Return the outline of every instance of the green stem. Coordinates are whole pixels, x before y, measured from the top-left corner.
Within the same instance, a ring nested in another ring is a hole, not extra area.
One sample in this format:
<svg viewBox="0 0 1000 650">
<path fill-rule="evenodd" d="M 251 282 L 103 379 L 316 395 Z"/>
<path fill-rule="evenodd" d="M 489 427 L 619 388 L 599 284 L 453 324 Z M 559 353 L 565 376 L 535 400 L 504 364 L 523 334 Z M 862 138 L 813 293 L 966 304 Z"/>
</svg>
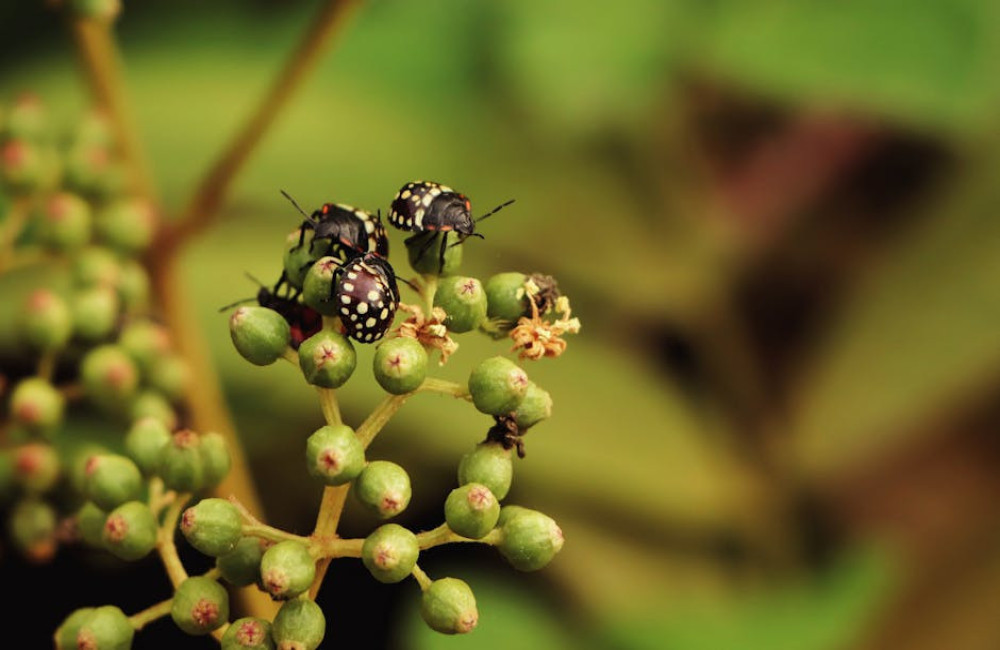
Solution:
<svg viewBox="0 0 1000 650">
<path fill-rule="evenodd" d="M 169 578 L 176 589 L 188 576 L 179 557 L 174 540 L 175 531 L 183 508 L 190 497 L 190 494 L 179 494 L 167 511 L 162 525 L 158 533 L 157 549 Z"/>
<path fill-rule="evenodd" d="M 48 351 L 41 355 L 38 362 L 36 373 L 39 377 L 49 382 L 52 380 L 54 373 L 58 356 L 58 353 L 54 351 Z"/>
<path fill-rule="evenodd" d="M 449 543 L 459 543 L 463 542 L 480 543 L 491 545 L 495 544 L 499 539 L 499 530 L 493 530 L 483 538 L 477 539 L 466 538 L 455 533 L 445 524 L 442 524 L 434 529 L 420 533 L 416 535 L 419 547 L 422 550 Z"/>
<path fill-rule="evenodd" d="M 336 396 L 335 390 L 325 388 L 317 387 L 317 391 L 319 395 L 321 408 L 325 419 L 328 425 L 333 426 L 338 426 L 342 424 L 342 420 L 338 402 Z"/>
<path fill-rule="evenodd" d="M 466 386 L 450 381 L 434 378 L 428 378 L 413 392 L 431 392 L 443 394 L 471 401 L 471 396 Z"/>
<path fill-rule="evenodd" d="M 412 574 L 419 584 L 422 591 L 424 591 L 432 585 L 432 581 L 422 569 L 418 565 L 414 565 Z"/>
<path fill-rule="evenodd" d="M 128 621 L 136 631 L 141 630 L 145 625 L 169 614 L 173 603 L 173 598 L 170 598 L 133 615 L 128 617 Z"/>
<path fill-rule="evenodd" d="M 322 540 L 317 540 L 313 547 L 318 556 L 327 560 L 343 557 L 361 558 L 364 539 L 342 539 L 335 537 Z"/>
<path fill-rule="evenodd" d="M 424 301 L 425 317 L 429 319 L 434 306 L 433 304 L 438 284 L 439 279 L 437 275 L 424 275 L 420 293 Z"/>
<path fill-rule="evenodd" d="M 389 395 L 376 407 L 357 430 L 356 433 L 359 440 L 366 449 L 381 430 L 406 401 L 410 394 L 402 395 Z"/>
</svg>

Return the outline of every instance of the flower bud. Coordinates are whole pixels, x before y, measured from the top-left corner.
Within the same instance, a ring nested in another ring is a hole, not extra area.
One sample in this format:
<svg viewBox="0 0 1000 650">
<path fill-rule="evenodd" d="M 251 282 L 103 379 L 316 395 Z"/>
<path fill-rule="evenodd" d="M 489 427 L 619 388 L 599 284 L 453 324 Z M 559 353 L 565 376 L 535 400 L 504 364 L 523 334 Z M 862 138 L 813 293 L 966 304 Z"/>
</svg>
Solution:
<svg viewBox="0 0 1000 650">
<path fill-rule="evenodd" d="M 111 287 L 94 287 L 78 291 L 73 297 L 70 304 L 73 316 L 74 332 L 77 338 L 89 342 L 97 342 L 108 338 L 114 330 L 118 322 L 121 304 L 117 294 Z"/>
<path fill-rule="evenodd" d="M 79 621 L 75 644 L 68 647 L 78 650 L 129 650 L 132 646 L 135 630 L 126 616 L 118 607 L 108 605 L 94 608 L 88 616 Z"/>
<path fill-rule="evenodd" d="M 478 444 L 473 451 L 465 455 L 460 462 L 458 470 L 458 481 L 461 486 L 471 483 L 479 483 L 486 486 L 499 501 L 505 498 L 510 488 L 512 482 L 513 464 L 510 450 L 495 442 L 486 442 Z"/>
<path fill-rule="evenodd" d="M 57 517 L 53 508 L 46 502 L 32 498 L 19 501 L 11 510 L 8 521 L 11 542 L 28 560 L 38 563 L 46 562 L 52 559 L 57 549 L 56 529 L 57 525 Z"/>
<path fill-rule="evenodd" d="M 86 196 L 103 200 L 121 192 L 125 184 L 125 174 L 122 165 L 113 157 L 109 146 L 102 144 L 83 143 L 72 146 L 65 154 L 65 185 L 70 188 Z"/>
<path fill-rule="evenodd" d="M 529 300 L 524 291 L 524 285 L 527 278 L 525 274 L 517 272 L 506 272 L 497 274 L 488 279 L 485 286 L 485 291 L 488 303 L 487 314 L 490 319 L 497 319 L 515 324 L 520 317 L 531 314 Z"/>
<path fill-rule="evenodd" d="M 490 532 L 496 524 L 499 517 L 500 507 L 498 500 L 486 486 L 478 483 L 468 483 L 452 491 L 446 499 L 445 508 L 445 518 L 449 528 L 457 534 L 472 539 L 480 539 Z"/>
<path fill-rule="evenodd" d="M 261 561 L 260 571 L 263 588 L 276 600 L 285 600 L 293 598 L 306 591 L 311 585 L 315 576 L 315 561 L 305 544 L 291 540 L 285 540 L 272 546 L 265 551 Z"/>
<path fill-rule="evenodd" d="M 61 471 L 61 464 L 59 456 L 54 447 L 45 443 L 28 443 L 14 449 L 14 476 L 16 481 L 25 491 L 35 494 L 47 492 L 56 485 Z"/>
<path fill-rule="evenodd" d="M 170 355 L 160 358 L 148 371 L 147 378 L 151 386 L 172 401 L 180 400 L 184 393 L 190 374 L 190 369 L 187 363 L 179 356 Z"/>
<path fill-rule="evenodd" d="M 534 571 L 546 566 L 561 549 L 564 543 L 563 533 L 554 520 L 538 511 L 512 506 L 508 506 L 502 509 L 515 508 L 501 518 L 500 529 L 502 534 L 501 539 L 496 545 L 501 554 L 514 568 L 523 571 Z"/>
<path fill-rule="evenodd" d="M 375 579 L 383 583 L 396 583 L 411 575 L 419 554 L 419 545 L 415 534 L 403 527 L 392 523 L 379 527 L 368 536 L 363 543 L 361 556 L 363 563 Z"/>
<path fill-rule="evenodd" d="M 225 589 L 214 580 L 206 577 L 191 577 L 182 582 L 176 589 L 171 610 L 171 617 L 181 630 L 191 635 L 205 635 L 220 627 L 227 622 L 229 615 L 228 595 Z"/>
<path fill-rule="evenodd" d="M 182 515 L 179 526 L 181 532 L 190 544 L 201 553 L 215 558 L 233 551 L 242 536 L 242 522 L 237 508 L 231 502 L 218 498 L 207 498 L 186 509 Z"/>
<path fill-rule="evenodd" d="M 202 442 L 195 432 L 186 429 L 174 433 L 170 440 L 161 450 L 156 472 L 162 479 L 166 488 L 180 492 L 194 492 L 200 490 L 205 484 L 205 471 L 204 462 L 200 447 Z"/>
<path fill-rule="evenodd" d="M 74 131 L 71 137 L 71 144 L 76 145 L 97 145 L 109 147 L 114 145 L 114 136 L 110 119 L 103 110 L 96 109 L 89 111 L 79 118 L 74 126 Z"/>
<path fill-rule="evenodd" d="M 90 205 L 77 195 L 67 192 L 59 192 L 47 199 L 38 215 L 39 231 L 38 236 L 42 245 L 51 250 L 61 252 L 72 252 L 84 246 L 90 241 L 92 220 Z"/>
<path fill-rule="evenodd" d="M 0 179 L 12 193 L 30 193 L 43 187 L 46 183 L 50 173 L 48 156 L 41 145 L 21 139 L 12 139 L 0 144 Z"/>
<path fill-rule="evenodd" d="M 348 380 L 356 367 L 356 355 L 353 345 L 344 335 L 329 329 L 323 329 L 301 343 L 298 351 L 300 367 L 307 381 L 311 384 L 327 388 L 338 388 Z"/>
<path fill-rule="evenodd" d="M 61 393 L 46 380 L 39 378 L 29 378 L 23 380 L 16 385 L 11 395 L 10 412 L 12 421 L 30 432 L 43 435 L 52 432 L 62 421 L 65 401 Z"/>
<path fill-rule="evenodd" d="M 72 334 L 73 322 L 69 307 L 62 298 L 47 290 L 40 289 L 30 295 L 20 315 L 20 329 L 21 337 L 31 348 L 44 352 L 56 351 L 64 347 Z"/>
<path fill-rule="evenodd" d="M 122 504 L 140 498 L 143 485 L 140 470 L 132 460 L 124 456 L 105 454 L 92 456 L 87 462 L 85 470 L 85 492 L 87 497 L 103 510 L 111 510 Z"/>
<path fill-rule="evenodd" d="M 94 606 L 78 609 L 71 613 L 62 623 L 54 634 L 54 641 L 56 650 L 78 650 L 77 637 L 79 630 L 87 619 L 88 620 L 95 610 Z"/>
<path fill-rule="evenodd" d="M 77 528 L 83 542 L 92 547 L 97 548 L 103 547 L 103 532 L 107 517 L 107 513 L 88 500 L 75 514 Z"/>
<path fill-rule="evenodd" d="M 474 330 L 485 320 L 487 311 L 487 300 L 482 285 L 478 279 L 469 277 L 455 276 L 441 280 L 434 298 L 434 305 L 443 308 L 447 315 L 444 323 L 451 332 L 462 333 Z"/>
<path fill-rule="evenodd" d="M 341 264 L 336 258 L 327 256 L 321 258 L 311 265 L 303 280 L 303 302 L 321 314 L 328 316 L 337 316 L 339 306 L 335 298 L 334 279 Z"/>
<path fill-rule="evenodd" d="M 106 518 L 102 534 L 103 547 L 120 559 L 128 561 L 138 560 L 150 553 L 156 545 L 157 533 L 157 521 L 149 507 L 144 503 L 137 501 L 130 501 L 119 506 L 110 512 Z"/>
<path fill-rule="evenodd" d="M 283 258 L 283 267 L 287 283 L 297 289 L 303 289 L 304 280 L 312 264 L 321 257 L 330 243 L 326 240 L 313 241 L 313 230 L 307 230 L 300 247 L 299 243 L 301 234 L 300 229 L 296 229 L 286 237 Z"/>
<path fill-rule="evenodd" d="M 149 276 L 142 264 L 135 260 L 126 260 L 121 263 L 117 287 L 120 299 L 127 314 L 143 313 L 148 307 L 151 288 Z M 154 382 L 154 387 L 160 387 Z"/>
<path fill-rule="evenodd" d="M 367 509 L 383 519 L 391 518 L 402 512 L 407 507 L 412 494 L 409 476 L 403 467 L 393 462 L 380 460 L 370 462 L 356 479 L 353 490 L 358 499 Z"/>
<path fill-rule="evenodd" d="M 156 365 L 170 352 L 171 344 L 169 333 L 163 326 L 148 320 L 132 320 L 122 330 L 117 343 L 131 357 L 143 374 L 148 376 L 152 368 Z"/>
<path fill-rule="evenodd" d="M 95 216 L 95 228 L 99 239 L 109 247 L 127 255 L 135 255 L 142 252 L 152 243 L 158 223 L 158 218 L 153 207 L 146 199 L 130 198 L 117 200 L 103 207 Z"/>
<path fill-rule="evenodd" d="M 30 93 L 23 93 L 16 98 L 11 106 L 6 118 L 3 135 L 8 139 L 22 139 L 32 141 L 45 141 L 51 136 L 50 120 L 47 108 L 37 95 Z"/>
<path fill-rule="evenodd" d="M 428 357 L 426 350 L 416 339 L 409 337 L 398 337 L 386 340 L 379 345 L 374 355 L 373 370 L 375 378 L 384 390 L 396 396 L 416 390 L 423 382 L 427 375 Z"/>
<path fill-rule="evenodd" d="M 79 254 L 74 262 L 72 270 L 73 278 L 77 288 L 91 288 L 96 286 L 117 287 L 121 276 L 122 267 L 117 258 L 112 252 L 104 248 L 93 246 L 84 250 Z"/>
<path fill-rule="evenodd" d="M 113 411 L 123 409 L 130 403 L 139 383 L 139 373 L 133 361 L 119 346 L 109 344 L 97 347 L 86 354 L 81 363 L 81 377 L 85 395 L 97 406 Z"/>
<path fill-rule="evenodd" d="M 163 448 L 172 438 L 169 430 L 162 420 L 152 417 L 136 419 L 125 436 L 124 443 L 126 453 L 136 464 L 144 475 L 148 476 L 154 473 L 160 457 L 160 453 Z"/>
<path fill-rule="evenodd" d="M 264 551 L 269 542 L 255 537 L 242 537 L 232 551 L 217 558 L 216 565 L 224 579 L 232 585 L 240 587 L 256 583 L 260 580 L 260 567 Z"/>
<path fill-rule="evenodd" d="M 286 320 L 277 312 L 260 306 L 242 306 L 234 311 L 229 321 L 231 337 L 238 352 L 247 360 L 256 365 L 268 365 L 280 358 L 289 344 L 291 335 L 290 328 Z"/>
<path fill-rule="evenodd" d="M 528 388 L 529 381 L 525 372 L 513 362 L 503 357 L 497 356 L 483 361 L 473 370 L 468 381 L 468 387 L 475 406 L 481 412 L 492 415 L 504 415 L 515 411 L 523 400 Z"/>
<path fill-rule="evenodd" d="M 275 646 L 271 636 L 271 623 L 260 618 L 246 617 L 234 621 L 227 629 L 221 640 L 221 650 L 275 650 Z"/>
<path fill-rule="evenodd" d="M 204 475 L 205 487 L 213 488 L 223 481 L 230 469 L 232 461 L 229 449 L 225 439 L 220 433 L 210 432 L 201 436 L 201 444 L 200 449 L 204 467 Z"/>
<path fill-rule="evenodd" d="M 298 599 L 289 601 L 283 604 L 275 616 L 272 628 L 272 636 L 277 645 L 277 650 L 317 650 L 325 635 L 326 622 L 322 609 L 314 602 L 310 600 Z"/>
<path fill-rule="evenodd" d="M 519 431 L 523 432 L 534 425 L 551 416 L 553 402 L 549 393 L 530 381 L 524 398 L 518 407 L 514 415 Z"/>
<path fill-rule="evenodd" d="M 307 468 L 310 474 L 328 485 L 341 485 L 355 479 L 365 467 L 364 449 L 352 428 L 343 425 L 322 427 L 307 438 L 306 456 Z"/>
<path fill-rule="evenodd" d="M 445 244 L 445 238 L 435 231 L 426 231 L 410 237 L 406 241 L 408 260 L 414 271 L 421 274 L 446 276 L 455 274 L 461 265 L 464 246 L 452 246 L 456 241 L 456 237 L 448 237 L 448 242 Z M 447 245 L 444 255 L 443 266 L 441 262 L 440 253 L 443 245 Z"/>
<path fill-rule="evenodd" d="M 455 578 L 443 578 L 432 582 L 423 592 L 421 602 L 421 615 L 425 622 L 434 630 L 446 634 L 459 634 L 471 632 L 478 624 L 478 613 L 474 595 L 466 582 Z"/>
<path fill-rule="evenodd" d="M 145 390 L 134 397 L 129 409 L 129 418 L 133 421 L 148 418 L 158 419 L 169 429 L 175 429 L 178 424 L 178 417 L 173 407 L 165 397 L 155 390 Z"/>
</svg>

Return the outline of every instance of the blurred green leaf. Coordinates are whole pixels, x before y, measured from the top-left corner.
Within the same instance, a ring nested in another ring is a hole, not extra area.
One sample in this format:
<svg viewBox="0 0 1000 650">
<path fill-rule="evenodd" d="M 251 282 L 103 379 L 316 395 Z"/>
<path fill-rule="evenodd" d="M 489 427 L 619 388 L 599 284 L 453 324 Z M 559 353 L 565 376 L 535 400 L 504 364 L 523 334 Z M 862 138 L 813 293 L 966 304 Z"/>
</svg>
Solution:
<svg viewBox="0 0 1000 650">
<path fill-rule="evenodd" d="M 908 439 L 914 433 L 929 433 L 926 425 L 946 408 L 976 398 L 978 385 L 994 380 L 1000 364 L 1000 221 L 995 217 L 1000 195 L 996 180 L 1000 167 L 995 160 L 977 166 L 951 190 L 948 199 L 929 205 L 930 218 L 882 258 L 846 307 L 817 354 L 812 370 L 803 381 L 795 425 L 797 452 L 803 465 L 811 472 L 829 473 Z"/>
<path fill-rule="evenodd" d="M 692 51 L 693 61 L 750 89 L 776 95 L 795 102 L 829 102 L 850 109 L 860 109 L 942 129 L 968 131 L 992 122 L 1000 105 L 1000 9 L 993 0 L 929 0 L 917 3 L 900 0 L 841 0 L 833 3 L 814 0 L 773 0 L 769 2 L 722 1 L 706 4 L 705 20 L 698 30 L 698 44 Z"/>
<path fill-rule="evenodd" d="M 886 599 L 891 585 L 891 571 L 882 553 L 867 551 L 843 558 L 822 578 L 813 583 L 775 589 L 708 607 L 688 604 L 668 608 L 647 606 L 648 617 L 636 618 L 629 614 L 609 625 L 610 647 L 638 650 L 837 650 L 853 646 Z"/>
</svg>

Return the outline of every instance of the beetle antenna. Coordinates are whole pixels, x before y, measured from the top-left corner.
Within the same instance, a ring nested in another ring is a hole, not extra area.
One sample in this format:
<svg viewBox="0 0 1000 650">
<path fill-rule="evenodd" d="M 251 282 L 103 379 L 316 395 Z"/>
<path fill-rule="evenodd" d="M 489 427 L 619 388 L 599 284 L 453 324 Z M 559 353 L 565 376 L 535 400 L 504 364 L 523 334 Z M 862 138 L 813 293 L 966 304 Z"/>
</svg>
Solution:
<svg viewBox="0 0 1000 650">
<path fill-rule="evenodd" d="M 510 205 L 515 202 L 515 199 L 511 199 L 499 205 L 484 215 L 483 215 L 474 220 L 477 223 L 498 212 L 502 209 Z"/>
<path fill-rule="evenodd" d="M 218 308 L 220 313 L 237 306 L 247 303 L 252 302 L 256 300 L 256 298 L 248 298 L 237 301 L 225 306 Z"/>
<path fill-rule="evenodd" d="M 282 189 L 280 191 L 283 196 L 292 203 L 295 208 L 308 220 L 311 218 L 288 193 Z"/>
<path fill-rule="evenodd" d="M 246 277 L 257 285 L 262 288 L 265 287 L 265 284 L 248 272 L 244 272 L 245 277 Z"/>
<path fill-rule="evenodd" d="M 466 239 L 473 237 L 481 239 L 485 239 L 485 236 L 480 233 L 477 232 L 469 234 L 460 233 L 457 241 L 449 245 L 448 248 L 454 247 L 463 244 Z"/>
</svg>

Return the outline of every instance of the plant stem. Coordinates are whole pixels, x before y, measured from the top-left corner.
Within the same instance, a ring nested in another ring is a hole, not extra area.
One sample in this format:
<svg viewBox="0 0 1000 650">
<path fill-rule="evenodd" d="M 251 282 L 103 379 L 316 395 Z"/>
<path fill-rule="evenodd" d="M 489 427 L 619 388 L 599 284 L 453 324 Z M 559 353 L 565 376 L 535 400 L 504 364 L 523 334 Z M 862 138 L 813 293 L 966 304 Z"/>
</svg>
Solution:
<svg viewBox="0 0 1000 650">
<path fill-rule="evenodd" d="M 414 565 L 412 574 L 419 584 L 422 591 L 426 590 L 432 584 L 432 580 L 427 575 L 418 565 Z"/>
<path fill-rule="evenodd" d="M 401 395 L 388 395 L 383 400 L 370 414 L 356 431 L 358 439 L 366 449 L 389 420 L 401 407 L 408 398 L 409 394 Z"/>
<path fill-rule="evenodd" d="M 313 536 L 320 545 L 336 537 L 336 532 L 349 489 L 350 484 L 335 487 L 329 486 L 324 489 L 321 506 Z M 327 557 L 319 560 L 316 569 L 316 575 L 309 591 L 309 598 L 314 600 L 324 579 L 332 558 Z"/>
<path fill-rule="evenodd" d="M 119 63 L 120 59 L 112 33 L 110 21 L 84 18 L 73 18 L 71 24 L 74 39 L 93 94 L 99 107 L 107 113 L 116 144 L 131 176 L 129 180 L 133 190 L 155 202 L 155 193 L 149 170 L 130 108 L 127 101 Z"/>
<path fill-rule="evenodd" d="M 316 388 L 319 395 L 321 408 L 325 419 L 328 425 L 333 426 L 338 426 L 342 424 L 342 420 L 335 390 L 319 387 Z"/>
<path fill-rule="evenodd" d="M 258 519 L 236 498 L 232 496 L 228 499 L 237 509 L 240 515 L 246 522 L 242 528 L 244 536 L 253 536 L 274 541 L 279 541 L 290 540 L 302 542 L 307 544 L 311 542 L 310 538 L 301 536 L 264 524 Z"/>
<path fill-rule="evenodd" d="M 173 603 L 173 597 L 161 602 L 133 615 L 128 617 L 128 621 L 137 632 L 149 623 L 169 614 Z"/>
<path fill-rule="evenodd" d="M 37 376 L 49 382 L 52 380 L 56 366 L 58 355 L 58 353 L 53 351 L 49 351 L 44 353 L 43 353 L 39 359 L 36 372 Z"/>
<path fill-rule="evenodd" d="M 218 217 L 218 209 L 238 172 L 242 169 L 254 149 L 308 74 L 316 65 L 335 35 L 344 24 L 352 9 L 358 5 L 357 0 L 329 0 L 311 22 L 312 26 L 290 57 L 272 84 L 271 88 L 256 111 L 221 156 L 209 170 L 179 220 L 167 233 L 162 244 L 168 250 L 180 247 L 193 236 L 207 228 Z"/>
<path fill-rule="evenodd" d="M 157 549 L 169 578 L 176 589 L 188 576 L 179 557 L 174 540 L 175 533 L 182 509 L 190 497 L 190 494 L 179 494 L 176 499 L 167 510 L 163 523 L 158 533 Z"/>
<path fill-rule="evenodd" d="M 323 540 L 318 540 L 314 545 L 314 550 L 323 559 L 327 560 L 343 557 L 348 557 L 361 558 L 364 539 L 342 539 L 334 537 Z"/>
<path fill-rule="evenodd" d="M 420 293 L 424 301 L 425 317 L 430 320 L 433 308 L 433 304 L 438 284 L 439 279 L 437 275 L 424 275 Z"/>
<path fill-rule="evenodd" d="M 450 381 L 434 378 L 428 378 L 413 392 L 431 392 L 443 394 L 471 401 L 471 396 L 466 386 Z"/>
<path fill-rule="evenodd" d="M 441 524 L 437 528 L 417 534 L 419 548 L 423 550 L 444 544 L 462 542 L 481 543 L 490 545 L 495 544 L 499 536 L 499 530 L 492 531 L 484 537 L 479 539 L 466 538 L 455 533 L 445 524 Z"/>
</svg>

